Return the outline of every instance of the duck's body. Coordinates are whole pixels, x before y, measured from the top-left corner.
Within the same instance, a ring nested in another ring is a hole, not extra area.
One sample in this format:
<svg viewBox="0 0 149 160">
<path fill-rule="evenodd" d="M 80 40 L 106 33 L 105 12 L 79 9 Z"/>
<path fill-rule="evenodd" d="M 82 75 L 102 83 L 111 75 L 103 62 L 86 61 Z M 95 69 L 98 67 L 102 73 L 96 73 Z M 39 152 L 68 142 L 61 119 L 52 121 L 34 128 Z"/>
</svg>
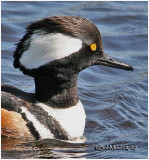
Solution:
<svg viewBox="0 0 149 160">
<path fill-rule="evenodd" d="M 24 137 L 40 139 L 51 138 L 64 139 L 66 140 L 76 138 L 82 136 L 84 131 L 86 115 L 83 106 L 78 97 L 77 82 L 77 78 L 80 71 L 92 65 L 102 65 L 129 70 L 132 70 L 132 67 L 123 63 L 114 60 L 106 56 L 103 51 L 100 34 L 96 26 L 88 20 L 80 17 L 62 16 L 54 16 L 56 17 L 47 18 L 32 24 L 28 27 L 25 36 L 20 41 L 14 54 L 14 67 L 20 69 L 23 73 L 33 77 L 35 81 L 35 94 L 26 93 L 16 88 L 10 86 L 4 85 L 2 87 L 2 135 L 19 138 Z M 15 128 L 15 124 L 17 124 Z"/>
<path fill-rule="evenodd" d="M 7 136 L 15 138 L 34 138 L 28 126 L 26 121 L 23 118 L 20 112 L 21 111 L 21 107 L 24 106 L 27 108 L 30 108 L 30 104 L 36 103 L 34 101 L 34 95 L 22 91 L 14 87 L 7 85 L 2 84 L 1 89 L 1 107 L 2 105 L 1 114 L 1 133 L 3 136 Z"/>
<path fill-rule="evenodd" d="M 13 137 L 18 138 L 24 137 L 25 138 L 31 138 L 35 137 L 37 139 L 42 139 L 51 138 L 62 139 L 66 140 L 71 139 L 82 136 L 84 131 L 86 115 L 82 104 L 79 99 L 79 101 L 75 106 L 71 106 L 66 108 L 62 108 L 52 107 L 43 103 L 36 101 L 35 96 L 34 94 L 27 93 L 20 90 L 16 88 L 6 85 L 2 85 L 2 107 L 3 105 L 2 114 L 2 134 L 4 135 Z M 11 117 L 8 120 L 7 117 Z"/>
</svg>

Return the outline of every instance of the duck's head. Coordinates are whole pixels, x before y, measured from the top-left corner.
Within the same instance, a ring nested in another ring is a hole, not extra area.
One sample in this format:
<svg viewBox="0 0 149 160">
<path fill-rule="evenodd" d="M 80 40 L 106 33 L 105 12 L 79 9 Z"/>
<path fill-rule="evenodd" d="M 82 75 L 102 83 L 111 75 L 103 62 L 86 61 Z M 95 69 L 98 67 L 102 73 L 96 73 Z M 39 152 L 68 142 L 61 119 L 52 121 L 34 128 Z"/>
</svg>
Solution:
<svg viewBox="0 0 149 160">
<path fill-rule="evenodd" d="M 79 17 L 73 16 L 53 16 L 55 17 L 46 18 L 42 20 L 36 22 L 32 24 L 28 27 L 25 35 L 20 41 L 17 46 L 17 48 L 14 54 L 14 67 L 20 69 L 26 74 L 34 77 L 38 74 L 44 70 L 48 71 L 48 69 L 53 68 L 70 69 L 74 70 L 74 72 L 79 72 L 84 69 L 90 66 L 95 65 L 101 65 L 127 70 L 134 70 L 131 66 L 124 63 L 119 62 L 107 56 L 104 52 L 100 33 L 97 27 L 91 22 L 87 19 Z"/>
</svg>

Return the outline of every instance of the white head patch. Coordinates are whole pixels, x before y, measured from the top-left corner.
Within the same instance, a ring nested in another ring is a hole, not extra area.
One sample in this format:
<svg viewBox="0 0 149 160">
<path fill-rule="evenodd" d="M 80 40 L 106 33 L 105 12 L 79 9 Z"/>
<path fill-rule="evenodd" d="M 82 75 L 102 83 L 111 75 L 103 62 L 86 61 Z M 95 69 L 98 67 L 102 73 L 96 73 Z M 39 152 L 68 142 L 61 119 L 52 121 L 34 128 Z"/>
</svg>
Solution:
<svg viewBox="0 0 149 160">
<path fill-rule="evenodd" d="M 68 36 L 61 33 L 60 33 L 40 34 L 36 32 L 36 33 L 32 35 L 30 45 L 28 50 L 24 51 L 20 59 L 20 62 L 25 68 L 30 69 L 34 69 L 46 64 L 51 61 L 55 60 L 56 59 L 60 59 L 64 57 L 68 56 L 73 53 L 79 51 L 79 48 L 80 50 L 82 46 L 82 42 L 80 39 Z"/>
</svg>

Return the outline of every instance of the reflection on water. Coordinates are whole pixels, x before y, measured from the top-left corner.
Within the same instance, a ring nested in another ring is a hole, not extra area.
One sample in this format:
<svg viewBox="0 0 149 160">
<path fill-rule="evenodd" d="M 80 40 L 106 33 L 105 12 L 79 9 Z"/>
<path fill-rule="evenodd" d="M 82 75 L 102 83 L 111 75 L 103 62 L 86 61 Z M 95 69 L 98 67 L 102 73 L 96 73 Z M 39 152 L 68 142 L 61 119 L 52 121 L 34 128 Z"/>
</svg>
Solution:
<svg viewBox="0 0 149 160">
<path fill-rule="evenodd" d="M 49 17 L 55 15 L 75 15 L 85 17 L 89 19 L 97 25 L 101 32 L 104 50 L 107 54 L 131 65 L 135 68 L 133 72 L 129 72 L 117 69 L 100 66 L 91 67 L 81 72 L 78 80 L 79 96 L 85 108 L 87 116 L 86 124 L 84 136 L 87 139 L 82 142 L 68 142 L 56 140 L 51 140 L 31 141 L 2 137 L 2 158 L 88 158 L 110 158 L 121 158 L 125 159 L 134 158 L 147 158 L 148 146 L 148 128 L 147 130 L 148 125 L 147 121 L 148 117 L 147 109 L 148 103 L 147 83 L 148 81 L 147 77 L 148 73 L 147 67 L 148 49 L 148 31 L 147 29 L 148 23 L 147 2 L 106 2 L 102 1 L 96 2 L 91 1 L 85 2 L 44 2 L 40 1 L 36 2 L 17 2 L 2 2 L 2 83 L 4 83 L 15 86 L 27 92 L 34 92 L 34 83 L 32 78 L 22 74 L 19 70 L 13 68 L 13 53 L 15 49 L 15 45 L 24 34 L 26 27 L 32 22 L 45 17 Z M 108 145 L 125 146 L 137 146 L 135 150 L 116 150 L 112 151 L 102 150 L 96 150 L 95 147 L 99 145 L 104 146 Z"/>
<path fill-rule="evenodd" d="M 7 158 L 12 158 L 11 157 L 11 156 L 9 157 L 9 153 L 10 155 L 15 152 L 15 158 L 30 158 L 34 156 L 34 158 L 69 158 L 73 157 L 74 158 L 78 158 L 85 157 L 87 153 L 85 151 L 87 147 L 87 144 L 85 144 L 85 140 L 84 138 L 74 142 L 69 141 L 56 140 L 48 139 L 36 141 L 28 142 L 30 141 L 26 140 L 15 139 L 3 137 L 2 140 L 2 148 L 4 156 L 6 153 Z M 82 140 L 82 144 L 81 142 Z"/>
</svg>

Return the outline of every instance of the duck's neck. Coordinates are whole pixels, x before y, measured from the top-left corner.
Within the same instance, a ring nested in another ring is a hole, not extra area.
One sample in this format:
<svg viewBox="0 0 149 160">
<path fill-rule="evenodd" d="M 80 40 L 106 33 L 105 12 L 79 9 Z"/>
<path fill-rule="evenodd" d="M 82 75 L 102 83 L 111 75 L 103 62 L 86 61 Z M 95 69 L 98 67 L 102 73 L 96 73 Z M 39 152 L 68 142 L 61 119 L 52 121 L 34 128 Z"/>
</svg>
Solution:
<svg viewBox="0 0 149 160">
<path fill-rule="evenodd" d="M 48 104 L 48 105 L 53 107 L 64 108 L 74 106 L 78 103 L 79 99 L 78 97 L 77 80 L 78 74 L 72 74 L 74 75 L 68 74 L 53 74 L 55 75 L 50 74 L 44 75 L 46 74 L 42 75 L 41 75 L 34 78 L 35 80 L 35 99 L 39 101 Z"/>
</svg>

